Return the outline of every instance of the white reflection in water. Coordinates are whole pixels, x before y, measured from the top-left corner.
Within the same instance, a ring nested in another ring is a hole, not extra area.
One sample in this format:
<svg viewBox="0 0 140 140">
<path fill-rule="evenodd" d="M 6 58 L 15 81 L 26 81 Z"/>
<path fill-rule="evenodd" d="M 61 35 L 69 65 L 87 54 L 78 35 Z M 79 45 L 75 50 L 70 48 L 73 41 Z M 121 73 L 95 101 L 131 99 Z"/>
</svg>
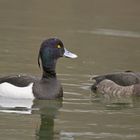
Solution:
<svg viewBox="0 0 140 140">
<path fill-rule="evenodd" d="M 23 114 L 31 114 L 32 109 L 31 111 L 31 109 L 29 110 L 30 109 L 26 110 L 26 108 L 24 111 L 22 110 L 23 111 L 19 110 L 6 109 L 2 109 L 4 110 L 0 110 L 0 112 L 8 113 L 12 113 Z"/>
<path fill-rule="evenodd" d="M 97 114 L 101 114 L 102 113 L 103 114 L 107 111 L 101 110 L 89 110 L 75 109 L 60 109 L 60 111 L 65 112 L 79 113 L 90 113 Z"/>
<path fill-rule="evenodd" d="M 1 97 L 0 100 L 0 112 L 12 113 L 27 114 L 31 114 L 32 109 L 31 111 L 31 109 L 33 104 L 33 100 L 31 99 L 21 99 L 15 100 L 17 99 L 7 98 Z"/>
</svg>

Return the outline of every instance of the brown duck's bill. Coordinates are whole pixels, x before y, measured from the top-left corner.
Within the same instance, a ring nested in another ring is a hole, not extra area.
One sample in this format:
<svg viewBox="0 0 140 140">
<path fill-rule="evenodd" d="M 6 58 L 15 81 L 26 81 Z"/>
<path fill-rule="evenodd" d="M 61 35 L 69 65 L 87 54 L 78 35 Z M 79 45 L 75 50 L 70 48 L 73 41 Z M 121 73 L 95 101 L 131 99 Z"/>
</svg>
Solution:
<svg viewBox="0 0 140 140">
<path fill-rule="evenodd" d="M 76 58 L 79 57 L 75 54 L 69 51 L 65 48 L 64 47 L 65 53 L 64 51 L 64 56 L 68 58 Z"/>
</svg>

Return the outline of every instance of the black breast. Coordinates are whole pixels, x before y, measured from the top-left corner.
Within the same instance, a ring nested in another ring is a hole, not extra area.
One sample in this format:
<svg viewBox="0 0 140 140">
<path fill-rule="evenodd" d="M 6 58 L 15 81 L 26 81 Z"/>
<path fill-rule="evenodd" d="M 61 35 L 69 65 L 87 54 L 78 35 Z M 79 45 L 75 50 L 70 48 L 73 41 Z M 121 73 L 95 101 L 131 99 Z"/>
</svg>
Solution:
<svg viewBox="0 0 140 140">
<path fill-rule="evenodd" d="M 49 79 L 44 78 L 40 80 L 35 82 L 33 86 L 33 92 L 35 97 L 39 99 L 54 99 L 63 97 L 63 90 L 61 85 L 59 81 L 55 78 L 47 78 Z"/>
</svg>

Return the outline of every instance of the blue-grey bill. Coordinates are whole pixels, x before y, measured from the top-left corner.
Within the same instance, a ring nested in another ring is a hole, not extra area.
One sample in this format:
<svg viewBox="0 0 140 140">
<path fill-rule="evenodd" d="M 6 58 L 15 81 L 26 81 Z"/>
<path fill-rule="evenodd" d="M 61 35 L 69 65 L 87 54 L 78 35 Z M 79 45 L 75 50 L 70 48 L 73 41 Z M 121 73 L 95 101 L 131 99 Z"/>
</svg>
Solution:
<svg viewBox="0 0 140 140">
<path fill-rule="evenodd" d="M 64 47 L 65 53 L 64 51 L 64 56 L 70 58 L 76 58 L 79 57 L 75 54 L 69 51 L 65 48 Z"/>
</svg>

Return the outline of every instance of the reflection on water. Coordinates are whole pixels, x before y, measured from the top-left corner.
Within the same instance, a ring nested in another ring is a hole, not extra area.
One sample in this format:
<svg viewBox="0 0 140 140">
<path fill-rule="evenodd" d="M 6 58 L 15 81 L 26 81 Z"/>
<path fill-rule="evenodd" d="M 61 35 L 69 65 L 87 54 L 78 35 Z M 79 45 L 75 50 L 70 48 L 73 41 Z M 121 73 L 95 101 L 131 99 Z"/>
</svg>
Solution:
<svg viewBox="0 0 140 140">
<path fill-rule="evenodd" d="M 17 100 L 10 98 L 6 98 L 0 97 L 0 112 L 15 113 L 27 114 L 31 114 L 31 109 L 33 104 L 33 100 L 27 99 L 21 99 Z"/>
<path fill-rule="evenodd" d="M 38 129 L 37 131 L 36 129 L 36 135 L 38 138 L 36 139 L 41 140 L 46 140 L 44 139 L 53 140 L 54 138 L 54 133 L 55 135 L 54 128 L 54 124 L 55 126 L 54 120 L 58 112 L 59 108 L 63 107 L 62 106 L 62 101 L 60 100 L 51 101 L 47 101 L 35 100 L 34 103 L 33 108 L 36 107 L 34 108 L 39 108 L 40 120 L 40 125 Z"/>
<path fill-rule="evenodd" d="M 40 140 L 44 140 L 48 139 L 49 140 L 53 140 L 54 138 L 54 120 L 58 112 L 58 111 L 62 106 L 62 100 L 47 100 L 49 101 L 43 100 L 33 100 L 35 101 L 30 100 L 30 101 L 28 99 L 28 102 L 25 100 L 13 100 L 15 101 L 11 103 L 13 104 L 9 104 L 5 106 L 4 105 L 3 103 L 1 107 L 0 108 L 0 112 L 8 113 L 25 114 L 27 115 L 32 114 L 38 114 L 41 116 L 39 117 L 38 118 L 38 122 L 40 122 L 39 126 L 38 123 L 36 124 L 35 128 L 37 128 L 38 129 L 34 129 L 34 134 L 36 138 L 36 139 Z M 9 103 L 12 99 L 7 100 L 9 99 L 4 100 L 4 99 L 2 100 L 6 102 L 9 101 Z M 32 106 L 29 107 L 27 103 L 31 102 L 30 103 L 30 106 L 32 103 Z M 23 102 L 26 104 L 22 104 Z M 22 125 L 24 125 L 23 123 Z M 21 102 L 21 105 L 20 103 Z"/>
<path fill-rule="evenodd" d="M 104 95 L 106 96 L 99 94 L 94 94 L 93 92 L 91 99 L 93 102 L 99 102 L 103 104 L 106 108 L 107 109 L 116 110 L 120 109 L 119 110 L 126 108 L 129 109 L 127 108 L 131 108 L 135 107 L 135 98 L 131 96 L 121 97 L 111 97 L 108 95 Z"/>
<path fill-rule="evenodd" d="M 0 134 L 4 139 L 8 139 L 11 137 L 15 138 L 22 137 L 19 139 L 42 140 L 47 140 L 45 139 L 54 140 L 72 140 L 79 139 L 77 140 L 94 139 L 125 139 L 135 139 L 139 138 L 139 115 L 140 98 L 134 98 L 116 99 L 103 98 L 102 96 L 98 96 L 91 92 L 89 88 L 91 83 L 87 80 L 89 76 L 85 77 L 85 76 L 72 76 L 71 74 L 72 81 L 68 83 L 67 79 L 70 77 L 67 75 L 61 75 L 60 78 L 64 84 L 64 89 L 68 89 L 64 93 L 64 100 L 25 100 L 1 99 L 0 115 L 0 127 L 2 130 Z M 7 136 L 6 128 L 10 132 Z M 13 137 L 13 130 L 17 132 L 15 134 Z M 22 128 L 21 132 L 18 127 Z M 70 83 L 75 83 L 75 86 Z M 76 84 L 78 79 L 80 81 Z"/>
<path fill-rule="evenodd" d="M 91 98 L 87 98 L 87 96 L 83 95 L 89 92 L 87 89 L 83 89 L 80 85 L 72 88 L 77 88 L 82 91 L 77 94 L 75 94 L 71 91 L 65 93 L 64 101 L 60 100 L 16 100 L 12 101 L 12 99 L 2 99 L 2 103 L 0 109 L 0 117 L 2 122 L 6 122 L 8 117 L 9 125 L 3 123 L 4 127 L 10 127 L 11 121 L 13 121 L 13 117 L 17 118 L 16 122 L 16 126 L 11 126 L 16 131 L 16 138 L 19 136 L 24 136 L 23 139 L 52 140 L 58 140 L 56 139 L 64 140 L 72 140 L 77 139 L 81 140 L 90 139 L 125 139 L 134 139 L 138 137 L 139 133 L 139 123 L 136 122 L 139 121 L 139 117 L 138 112 L 140 103 L 140 99 L 137 98 L 121 99 L 121 101 L 116 99 L 107 99 L 97 96 L 96 97 L 93 93 Z M 19 124 L 23 129 L 27 129 L 29 133 L 21 134 L 18 130 Z M 70 86 L 66 84 L 67 88 L 70 90 L 71 84 Z M 3 131 L 4 135 L 6 133 L 5 128 Z M 2 116 L 7 116 L 7 118 L 2 118 Z M 30 124 L 30 128 L 27 127 L 29 123 Z M 6 135 L 2 137 L 9 138 Z M 11 104 L 4 104 L 4 102 L 9 103 Z M 9 137 L 13 136 L 9 133 Z M 10 128 L 9 130 L 11 133 L 12 131 Z M 131 134 L 129 133 L 131 129 Z M 23 117 L 20 115 L 24 115 Z M 129 110 L 134 109 L 131 111 Z"/>
</svg>

